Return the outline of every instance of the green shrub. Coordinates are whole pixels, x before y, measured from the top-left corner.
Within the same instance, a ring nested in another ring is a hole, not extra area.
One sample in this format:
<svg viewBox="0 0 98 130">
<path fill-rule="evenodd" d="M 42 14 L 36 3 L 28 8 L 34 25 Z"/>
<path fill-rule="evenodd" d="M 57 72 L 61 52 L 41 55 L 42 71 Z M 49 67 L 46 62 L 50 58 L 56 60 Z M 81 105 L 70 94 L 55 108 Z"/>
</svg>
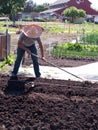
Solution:
<svg viewBox="0 0 98 130">
<path fill-rule="evenodd" d="M 31 18 L 23 18 L 22 21 L 33 21 L 33 19 Z"/>
</svg>

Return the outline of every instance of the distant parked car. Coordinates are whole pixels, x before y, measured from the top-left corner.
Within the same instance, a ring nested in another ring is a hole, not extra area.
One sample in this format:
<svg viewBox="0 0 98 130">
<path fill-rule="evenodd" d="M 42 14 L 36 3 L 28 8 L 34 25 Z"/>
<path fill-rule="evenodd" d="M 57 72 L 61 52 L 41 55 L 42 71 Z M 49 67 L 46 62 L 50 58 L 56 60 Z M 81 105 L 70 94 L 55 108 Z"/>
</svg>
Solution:
<svg viewBox="0 0 98 130">
<path fill-rule="evenodd" d="M 95 16 L 94 21 L 95 24 L 98 24 L 98 16 Z"/>
<path fill-rule="evenodd" d="M 86 21 L 92 23 L 94 22 L 94 18 L 92 17 L 88 17 L 87 16 Z"/>
</svg>

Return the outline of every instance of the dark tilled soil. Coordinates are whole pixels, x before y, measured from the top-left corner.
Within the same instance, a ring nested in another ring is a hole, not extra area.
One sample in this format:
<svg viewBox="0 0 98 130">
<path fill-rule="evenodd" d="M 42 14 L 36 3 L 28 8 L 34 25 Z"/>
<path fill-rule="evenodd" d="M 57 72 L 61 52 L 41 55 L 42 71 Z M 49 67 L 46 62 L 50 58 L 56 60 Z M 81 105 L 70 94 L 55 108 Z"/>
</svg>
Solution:
<svg viewBox="0 0 98 130">
<path fill-rule="evenodd" d="M 2 74 L 0 71 L 0 130 L 98 130 L 98 84 L 96 83 L 84 82 L 80 82 L 68 80 L 45 79 L 41 78 L 37 79 L 25 77 L 21 77 L 11 78 L 7 72 L 11 71 L 13 67 L 7 67 L 7 71 L 6 69 Z M 48 61 L 49 62 L 54 64 L 60 67 L 74 67 L 87 64 L 98 61 L 98 58 L 94 59 L 84 58 L 86 59 L 72 59 L 66 58 L 60 59 L 49 56 L 45 51 L 45 56 Z M 17 43 L 16 42 L 16 34 L 13 40 L 12 38 L 11 47 L 11 52 L 15 51 Z M 31 58 L 26 58 L 24 62 L 24 65 L 28 66 L 33 62 L 29 59 Z M 46 63 L 45 63 L 41 60 L 39 59 L 40 66 L 41 65 L 50 65 Z M 61 34 L 60 39 L 65 39 L 62 36 Z"/>
<path fill-rule="evenodd" d="M 0 77 L 0 128 L 4 129 L 4 126 L 6 130 L 98 130 L 98 85 L 97 83 L 83 82 L 79 82 L 67 80 L 42 79 L 42 78 L 37 79 L 25 77 L 20 77 L 12 78 L 8 76 L 10 75 L 5 75 L 1 74 Z"/>
</svg>

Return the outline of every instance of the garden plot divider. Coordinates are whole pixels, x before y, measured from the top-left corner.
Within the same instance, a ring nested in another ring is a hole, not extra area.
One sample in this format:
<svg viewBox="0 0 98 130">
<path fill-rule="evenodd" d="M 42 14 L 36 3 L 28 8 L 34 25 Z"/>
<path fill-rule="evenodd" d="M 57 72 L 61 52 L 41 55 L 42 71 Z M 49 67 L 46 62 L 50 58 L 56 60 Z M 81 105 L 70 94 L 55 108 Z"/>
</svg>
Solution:
<svg viewBox="0 0 98 130">
<path fill-rule="evenodd" d="M 0 34 L 0 60 L 4 60 L 6 57 L 7 59 L 7 57 L 10 53 L 10 35 L 8 34 Z"/>
</svg>

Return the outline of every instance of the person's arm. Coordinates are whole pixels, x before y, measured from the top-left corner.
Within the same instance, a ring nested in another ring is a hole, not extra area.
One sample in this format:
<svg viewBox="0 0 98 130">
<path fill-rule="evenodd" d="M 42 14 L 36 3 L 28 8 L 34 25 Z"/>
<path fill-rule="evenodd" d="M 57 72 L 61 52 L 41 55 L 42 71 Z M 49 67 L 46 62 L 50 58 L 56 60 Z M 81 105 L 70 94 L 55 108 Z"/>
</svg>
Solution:
<svg viewBox="0 0 98 130">
<path fill-rule="evenodd" d="M 42 59 L 45 60 L 44 53 L 43 45 L 41 39 L 39 38 L 38 37 L 37 41 L 39 45 L 41 56 Z"/>
<path fill-rule="evenodd" d="M 31 54 L 31 51 L 24 46 L 20 40 L 18 40 L 18 46 L 24 50 L 29 54 Z"/>
</svg>

